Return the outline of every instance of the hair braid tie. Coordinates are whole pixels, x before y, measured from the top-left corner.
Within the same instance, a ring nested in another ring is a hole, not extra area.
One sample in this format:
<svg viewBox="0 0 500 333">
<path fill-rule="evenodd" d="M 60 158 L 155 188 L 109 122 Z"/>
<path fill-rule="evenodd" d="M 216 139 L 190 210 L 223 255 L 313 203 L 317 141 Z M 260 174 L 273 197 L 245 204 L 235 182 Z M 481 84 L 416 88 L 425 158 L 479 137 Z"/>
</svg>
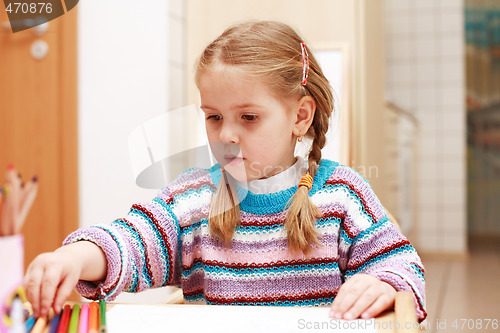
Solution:
<svg viewBox="0 0 500 333">
<path fill-rule="evenodd" d="M 313 182 L 313 178 L 312 176 L 308 174 L 304 174 L 301 179 L 298 185 L 298 187 L 302 186 L 306 186 L 308 190 L 309 191 L 312 187 Z"/>
</svg>

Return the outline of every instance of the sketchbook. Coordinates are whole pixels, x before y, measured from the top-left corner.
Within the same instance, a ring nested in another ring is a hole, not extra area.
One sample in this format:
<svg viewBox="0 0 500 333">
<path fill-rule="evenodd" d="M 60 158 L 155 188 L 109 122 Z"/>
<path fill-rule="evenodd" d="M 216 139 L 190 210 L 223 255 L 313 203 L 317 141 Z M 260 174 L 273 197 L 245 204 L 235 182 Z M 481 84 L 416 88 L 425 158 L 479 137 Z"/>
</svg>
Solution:
<svg viewBox="0 0 500 333">
<path fill-rule="evenodd" d="M 322 332 L 373 333 L 377 332 L 374 319 L 348 321 L 328 318 L 329 308 L 309 307 L 280 307 L 258 306 L 217 306 L 195 305 L 155 305 L 115 304 L 107 312 L 107 328 L 109 333 L 146 332 L 182 332 L 191 333 L 195 331 L 207 333 L 216 332 L 240 332 L 247 333 L 281 332 L 285 333 L 296 332 Z"/>
</svg>

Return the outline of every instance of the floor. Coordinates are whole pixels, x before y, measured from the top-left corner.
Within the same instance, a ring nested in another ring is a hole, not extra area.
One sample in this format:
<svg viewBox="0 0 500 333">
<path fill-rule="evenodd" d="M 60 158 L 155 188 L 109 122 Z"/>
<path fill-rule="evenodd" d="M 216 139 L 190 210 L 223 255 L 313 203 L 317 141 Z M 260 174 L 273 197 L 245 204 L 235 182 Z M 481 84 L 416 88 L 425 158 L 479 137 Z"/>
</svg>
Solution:
<svg viewBox="0 0 500 333">
<path fill-rule="evenodd" d="M 425 323 L 426 332 L 500 332 L 500 240 L 486 239 L 477 239 L 471 241 L 469 245 L 469 255 L 466 259 L 448 256 L 422 256 L 426 275 L 426 302 L 428 317 Z"/>
</svg>

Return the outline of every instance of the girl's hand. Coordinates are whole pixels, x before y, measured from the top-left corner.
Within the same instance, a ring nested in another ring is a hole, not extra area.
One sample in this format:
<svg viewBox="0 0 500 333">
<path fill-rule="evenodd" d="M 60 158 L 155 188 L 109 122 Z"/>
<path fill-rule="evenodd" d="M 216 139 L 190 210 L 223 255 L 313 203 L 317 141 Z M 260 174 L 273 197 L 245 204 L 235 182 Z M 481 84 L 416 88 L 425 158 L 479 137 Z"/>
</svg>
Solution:
<svg viewBox="0 0 500 333">
<path fill-rule="evenodd" d="M 24 284 L 28 299 L 32 305 L 35 316 L 46 316 L 51 306 L 57 314 L 60 312 L 63 304 L 69 296 L 79 280 L 94 281 L 104 281 L 107 274 L 107 259 L 104 253 L 98 246 L 91 242 L 87 241 L 80 241 L 63 246 L 54 252 L 44 253 L 36 257 L 28 267 L 24 279 Z"/>
<path fill-rule="evenodd" d="M 51 306 L 57 314 L 61 311 L 62 305 L 70 295 L 72 290 L 76 285 L 81 274 L 82 266 L 69 251 L 64 251 L 64 247 L 54 252 L 44 253 L 37 256 L 31 263 L 27 269 L 24 279 L 24 283 L 27 297 L 31 304 L 36 317 L 42 317 L 48 315 Z"/>
<path fill-rule="evenodd" d="M 390 285 L 370 275 L 357 273 L 349 279 L 341 286 L 337 295 L 335 298 L 330 310 L 329 316 L 333 318 L 350 320 L 358 318 L 366 319 L 375 317 L 383 311 L 393 307 L 396 293 L 396 290 Z"/>
</svg>

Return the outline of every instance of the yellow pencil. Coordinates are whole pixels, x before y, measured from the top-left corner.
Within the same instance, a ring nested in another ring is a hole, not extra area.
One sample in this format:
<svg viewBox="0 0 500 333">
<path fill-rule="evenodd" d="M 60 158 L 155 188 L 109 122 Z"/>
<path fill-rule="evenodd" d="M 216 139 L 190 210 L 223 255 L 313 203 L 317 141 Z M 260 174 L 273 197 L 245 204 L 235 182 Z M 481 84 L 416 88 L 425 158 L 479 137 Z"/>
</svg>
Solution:
<svg viewBox="0 0 500 333">
<path fill-rule="evenodd" d="M 46 326 L 47 322 L 47 318 L 45 317 L 39 317 L 36 322 L 33 328 L 30 332 L 31 333 L 42 333 L 44 330 Z"/>
</svg>

